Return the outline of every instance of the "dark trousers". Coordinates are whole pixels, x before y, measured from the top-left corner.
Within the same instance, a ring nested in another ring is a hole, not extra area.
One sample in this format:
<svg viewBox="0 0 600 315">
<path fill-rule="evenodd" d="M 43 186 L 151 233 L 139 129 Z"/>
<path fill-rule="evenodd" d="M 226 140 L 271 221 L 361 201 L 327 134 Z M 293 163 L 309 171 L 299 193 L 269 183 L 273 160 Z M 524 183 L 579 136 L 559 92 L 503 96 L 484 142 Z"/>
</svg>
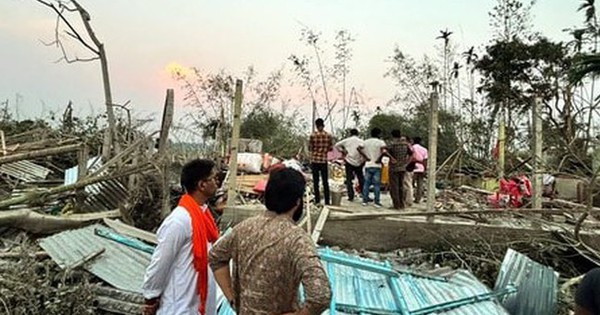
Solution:
<svg viewBox="0 0 600 315">
<path fill-rule="evenodd" d="M 413 182 L 416 183 L 415 203 L 419 203 L 421 200 L 423 196 L 424 192 L 424 183 L 425 173 L 423 172 L 415 172 L 413 175 Z"/>
<path fill-rule="evenodd" d="M 323 182 L 323 193 L 326 206 L 330 204 L 330 194 L 328 178 L 328 167 L 327 163 L 312 163 L 311 166 L 313 178 L 314 190 L 315 199 L 315 203 L 319 203 L 321 199 L 320 197 L 319 178 L 321 178 Z"/>
<path fill-rule="evenodd" d="M 396 209 L 401 209 L 405 207 L 404 198 L 404 193 L 403 184 L 405 172 L 403 171 L 393 171 L 391 167 L 389 170 L 389 189 L 392 200 L 393 207 Z"/>
<path fill-rule="evenodd" d="M 363 165 L 355 166 L 350 164 L 346 162 L 345 167 L 345 174 L 346 182 L 345 182 L 347 190 L 349 200 L 353 200 L 355 196 L 355 192 L 352 183 L 355 176 L 357 177 L 359 184 L 359 191 L 361 192 L 364 185 L 364 180 Z"/>
</svg>

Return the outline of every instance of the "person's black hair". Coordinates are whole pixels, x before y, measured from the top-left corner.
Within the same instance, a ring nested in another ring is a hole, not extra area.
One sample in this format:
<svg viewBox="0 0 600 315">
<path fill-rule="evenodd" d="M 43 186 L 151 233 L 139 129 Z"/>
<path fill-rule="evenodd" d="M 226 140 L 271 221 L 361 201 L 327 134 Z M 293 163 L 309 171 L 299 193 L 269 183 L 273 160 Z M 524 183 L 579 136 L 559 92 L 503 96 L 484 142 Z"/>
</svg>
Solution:
<svg viewBox="0 0 600 315">
<path fill-rule="evenodd" d="M 210 175 L 216 164 L 211 160 L 207 159 L 196 159 L 191 161 L 184 165 L 182 170 L 180 179 L 181 185 L 187 193 L 193 193 L 197 188 L 198 182 L 202 180 L 206 180 Z"/>
<path fill-rule="evenodd" d="M 391 132 L 392 137 L 396 138 L 400 138 L 401 137 L 401 133 L 399 129 L 393 129 Z"/>
<path fill-rule="evenodd" d="M 357 136 L 359 135 L 359 131 L 355 128 L 354 128 L 350 130 L 350 135 L 353 136 Z"/>
<path fill-rule="evenodd" d="M 376 127 L 371 130 L 371 136 L 376 138 L 380 137 L 380 136 L 382 132 L 382 130 L 380 128 Z"/>
<path fill-rule="evenodd" d="M 321 118 L 319 118 L 315 120 L 315 126 L 318 127 L 324 127 L 324 120 Z"/>
<path fill-rule="evenodd" d="M 286 213 L 297 205 L 298 200 L 302 198 L 305 192 L 306 181 L 301 173 L 291 168 L 282 168 L 271 171 L 265 190 L 265 194 L 264 195 L 266 208 L 278 214 Z"/>
<path fill-rule="evenodd" d="M 413 138 L 413 144 L 418 144 L 420 145 L 422 140 L 421 137 L 417 137 L 419 136 Z"/>
</svg>

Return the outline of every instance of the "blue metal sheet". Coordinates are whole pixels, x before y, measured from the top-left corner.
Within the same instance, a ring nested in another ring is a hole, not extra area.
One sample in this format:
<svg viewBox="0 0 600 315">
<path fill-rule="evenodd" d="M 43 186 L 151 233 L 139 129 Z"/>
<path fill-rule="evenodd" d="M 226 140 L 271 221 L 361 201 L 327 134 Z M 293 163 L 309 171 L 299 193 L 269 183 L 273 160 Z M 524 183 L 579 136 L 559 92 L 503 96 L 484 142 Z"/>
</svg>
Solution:
<svg viewBox="0 0 600 315">
<path fill-rule="evenodd" d="M 556 315 L 557 307 L 558 274 L 551 268 L 536 262 L 525 256 L 509 248 L 504 258 L 495 286 L 495 288 L 503 287 L 511 284 L 518 288 L 517 293 L 505 296 L 499 299 L 506 309 L 513 315 L 528 315 L 532 314 L 541 315 Z"/>
<path fill-rule="evenodd" d="M 441 315 L 510 315 L 494 298 L 494 293 L 467 271 L 459 270 L 441 280 L 436 277 L 419 276 L 416 272 L 399 272 L 393 269 L 389 264 L 346 254 L 342 252 L 335 252 L 328 249 L 319 249 L 320 253 L 329 277 L 332 288 L 332 303 L 330 309 L 323 314 L 410 314 L 426 308 L 435 306 L 438 311 L 430 313 Z M 228 315 L 233 314 L 226 302 L 219 311 L 219 315 Z M 443 307 L 453 303 L 455 307 L 450 309 Z M 515 290 L 509 287 L 502 289 Z"/>
</svg>

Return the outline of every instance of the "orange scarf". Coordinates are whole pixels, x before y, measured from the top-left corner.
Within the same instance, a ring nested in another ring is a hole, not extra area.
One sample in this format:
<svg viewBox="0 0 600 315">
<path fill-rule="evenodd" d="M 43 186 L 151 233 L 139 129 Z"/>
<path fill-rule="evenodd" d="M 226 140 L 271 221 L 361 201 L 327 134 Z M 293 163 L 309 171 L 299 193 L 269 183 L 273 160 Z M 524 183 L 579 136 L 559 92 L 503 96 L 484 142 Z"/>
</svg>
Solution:
<svg viewBox="0 0 600 315">
<path fill-rule="evenodd" d="M 194 199 L 188 194 L 184 194 L 179 201 L 179 205 L 187 210 L 191 217 L 192 231 L 192 250 L 194 267 L 198 274 L 197 284 L 197 288 L 200 299 L 200 306 L 199 308 L 200 314 L 205 314 L 206 305 L 206 301 L 208 293 L 208 242 L 213 243 L 219 238 L 219 232 L 212 215 L 209 209 L 202 209 Z"/>
</svg>

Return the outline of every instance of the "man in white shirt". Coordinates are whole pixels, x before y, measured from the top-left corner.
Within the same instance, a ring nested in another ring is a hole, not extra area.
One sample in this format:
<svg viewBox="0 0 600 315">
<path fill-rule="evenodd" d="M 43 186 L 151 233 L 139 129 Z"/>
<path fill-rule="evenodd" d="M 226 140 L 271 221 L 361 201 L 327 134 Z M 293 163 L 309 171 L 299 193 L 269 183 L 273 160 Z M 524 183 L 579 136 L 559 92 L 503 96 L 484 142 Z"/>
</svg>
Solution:
<svg viewBox="0 0 600 315">
<path fill-rule="evenodd" d="M 218 237 L 219 233 L 211 213 L 206 204 L 209 199 L 214 196 L 218 188 L 214 161 L 197 159 L 187 163 L 183 168 L 181 176 L 181 183 L 187 193 L 181 197 L 179 204 L 163 222 L 157 232 L 158 243 L 144 277 L 143 292 L 145 303 L 142 315 L 192 315 L 205 314 L 212 315 L 216 314 L 216 283 L 208 265 L 208 252 L 210 248 L 210 244 L 215 242 Z M 224 201 L 220 200 L 217 204 L 217 213 L 224 207 Z"/>
<path fill-rule="evenodd" d="M 363 156 L 366 161 L 365 166 L 365 182 L 363 188 L 363 206 L 367 206 L 369 199 L 369 189 L 372 184 L 374 188 L 374 205 L 377 209 L 381 207 L 380 198 L 381 174 L 382 165 L 381 164 L 381 158 L 383 155 L 387 155 L 386 144 L 383 140 L 379 139 L 382 132 L 378 127 L 371 129 L 371 138 L 365 140 L 363 145 L 358 148 L 359 153 Z"/>
<path fill-rule="evenodd" d="M 352 186 L 355 175 L 359 183 L 359 188 L 361 192 L 364 185 L 364 175 L 363 173 L 364 159 L 358 150 L 358 148 L 364 145 L 364 141 L 358 137 L 359 133 L 357 129 L 350 129 L 350 137 L 343 139 L 333 146 L 344 154 L 346 186 L 348 195 L 348 200 L 353 201 L 355 195 L 353 185 Z"/>
</svg>

